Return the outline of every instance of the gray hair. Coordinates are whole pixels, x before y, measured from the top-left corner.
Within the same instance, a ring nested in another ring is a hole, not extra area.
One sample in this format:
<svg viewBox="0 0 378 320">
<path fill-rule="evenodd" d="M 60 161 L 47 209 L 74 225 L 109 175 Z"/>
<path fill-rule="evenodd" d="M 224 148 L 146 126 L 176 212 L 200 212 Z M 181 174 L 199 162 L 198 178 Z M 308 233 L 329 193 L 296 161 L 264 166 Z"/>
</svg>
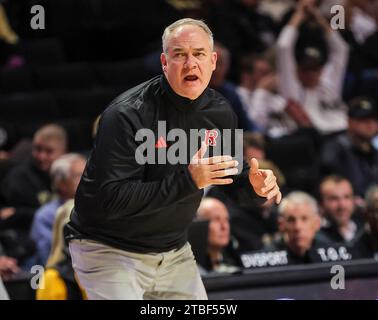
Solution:
<svg viewBox="0 0 378 320">
<path fill-rule="evenodd" d="M 294 204 L 298 205 L 299 204 L 309 204 L 311 208 L 314 213 L 319 215 L 319 211 L 317 202 L 314 197 L 304 192 L 300 191 L 293 191 L 288 194 L 281 202 L 278 208 L 279 215 L 283 215 L 290 206 Z"/>
<path fill-rule="evenodd" d="M 51 167 L 50 171 L 50 175 L 54 186 L 58 183 L 62 181 L 65 181 L 69 179 L 71 174 L 71 167 L 74 162 L 79 161 L 85 161 L 85 158 L 81 155 L 77 153 L 69 153 L 60 157 L 54 161 Z"/>
<path fill-rule="evenodd" d="M 34 135 L 33 140 L 37 138 L 41 138 L 44 140 L 55 140 L 60 142 L 64 145 L 65 149 L 67 146 L 67 142 L 68 140 L 66 130 L 61 126 L 57 124 L 48 124 L 43 126 L 36 131 Z"/>
<path fill-rule="evenodd" d="M 201 28 L 205 31 L 209 38 L 210 45 L 211 51 L 213 51 L 214 45 L 213 33 L 204 21 L 190 18 L 185 18 L 176 21 L 170 25 L 166 27 L 163 33 L 162 38 L 162 42 L 163 52 L 167 54 L 167 41 L 173 32 L 178 28 L 182 26 L 189 25 L 197 26 Z"/>
</svg>

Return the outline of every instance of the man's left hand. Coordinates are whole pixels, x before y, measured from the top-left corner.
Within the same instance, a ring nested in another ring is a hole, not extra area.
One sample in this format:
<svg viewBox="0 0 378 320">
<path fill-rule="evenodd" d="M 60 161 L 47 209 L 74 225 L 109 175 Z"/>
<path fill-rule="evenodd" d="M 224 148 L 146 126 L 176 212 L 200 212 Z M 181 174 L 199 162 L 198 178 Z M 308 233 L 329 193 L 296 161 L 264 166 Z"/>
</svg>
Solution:
<svg viewBox="0 0 378 320">
<path fill-rule="evenodd" d="M 250 161 L 249 180 L 255 191 L 258 195 L 262 197 L 266 197 L 268 200 L 274 198 L 276 203 L 279 204 L 282 198 L 282 194 L 281 193 L 274 174 L 273 174 L 272 170 L 259 169 L 259 165 L 258 161 L 253 157 Z"/>
</svg>

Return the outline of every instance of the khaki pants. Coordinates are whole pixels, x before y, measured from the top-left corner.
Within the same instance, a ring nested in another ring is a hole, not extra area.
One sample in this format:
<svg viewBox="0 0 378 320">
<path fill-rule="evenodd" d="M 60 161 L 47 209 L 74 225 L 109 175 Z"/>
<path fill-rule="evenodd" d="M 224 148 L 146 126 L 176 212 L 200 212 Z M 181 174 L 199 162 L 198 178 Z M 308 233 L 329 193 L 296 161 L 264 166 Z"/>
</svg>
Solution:
<svg viewBox="0 0 378 320">
<path fill-rule="evenodd" d="M 0 279 L 0 300 L 9 300 L 9 297 L 5 288 L 2 281 L 1 276 Z"/>
<path fill-rule="evenodd" d="M 92 240 L 76 240 L 71 241 L 69 245 L 73 267 L 81 285 L 85 290 L 89 299 L 110 299 L 115 300 L 130 299 L 134 300 L 147 299 L 183 299 L 192 300 L 196 299 L 207 300 L 207 295 L 202 281 L 189 243 L 185 244 L 182 248 L 162 253 L 145 254 L 135 253 L 117 249 Z"/>
</svg>

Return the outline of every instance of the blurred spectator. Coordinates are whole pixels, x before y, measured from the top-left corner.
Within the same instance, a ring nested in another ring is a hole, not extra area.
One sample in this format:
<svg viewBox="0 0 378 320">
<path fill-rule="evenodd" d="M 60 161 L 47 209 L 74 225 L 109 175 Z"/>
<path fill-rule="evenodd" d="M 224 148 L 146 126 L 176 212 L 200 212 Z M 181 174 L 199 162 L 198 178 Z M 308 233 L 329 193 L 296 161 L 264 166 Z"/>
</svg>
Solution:
<svg viewBox="0 0 378 320">
<path fill-rule="evenodd" d="M 54 193 L 57 197 L 44 205 L 36 211 L 31 229 L 30 237 L 36 245 L 36 264 L 45 265 L 51 248 L 52 230 L 53 225 L 57 210 L 61 205 L 69 199 L 74 198 L 75 193 L 84 169 L 86 161 L 81 155 L 70 153 L 62 156 L 53 162 L 50 170 L 50 174 L 52 181 Z"/>
<path fill-rule="evenodd" d="M 334 261 L 339 260 L 350 260 L 352 257 L 347 248 L 325 242 L 317 237 L 317 233 L 321 225 L 321 220 L 316 200 L 308 194 L 301 191 L 293 191 L 286 196 L 281 202 L 279 206 L 279 215 L 278 219 L 280 234 L 280 238 L 275 241 L 260 252 L 246 252 L 241 255 L 241 260 L 245 268 L 256 267 L 263 267 L 284 265 L 299 264 Z"/>
<path fill-rule="evenodd" d="M 324 222 L 318 237 L 330 242 L 347 244 L 360 235 L 363 231 L 364 222 L 358 212 L 354 202 L 354 197 L 352 185 L 347 179 L 336 175 L 332 175 L 324 178 L 320 184 L 319 188 L 320 192 L 321 205 Z"/>
<path fill-rule="evenodd" d="M 344 134 L 340 135 L 325 143 L 322 153 L 322 169 L 324 174 L 330 174 L 332 173 L 341 175 L 347 178 L 352 184 L 354 191 L 358 196 L 363 197 L 370 185 L 378 181 L 378 151 L 374 148 L 372 143 L 373 139 L 378 133 L 378 109 L 373 100 L 363 97 L 359 97 L 351 100 L 349 109 L 348 132 Z"/>
<path fill-rule="evenodd" d="M 352 33 L 355 41 L 360 44 L 364 43 L 367 38 L 374 33 L 377 29 L 377 23 L 378 17 L 377 4 L 375 0 L 344 0 L 345 9 L 346 13 L 346 23 L 347 27 Z"/>
<path fill-rule="evenodd" d="M 206 195 L 210 197 L 216 198 L 226 205 L 230 215 L 231 231 L 233 237 L 237 242 L 237 246 L 238 251 L 258 250 L 271 241 L 272 236 L 277 230 L 277 214 L 272 200 L 266 201 L 250 201 L 248 194 L 236 193 L 232 190 L 225 190 L 213 185 Z M 252 157 L 258 159 L 260 168 L 272 170 L 277 179 L 277 183 L 284 193 L 285 179 L 282 173 L 276 165 L 265 158 L 265 142 L 263 136 L 258 133 L 250 133 L 248 132 L 243 134 L 243 146 L 244 160 L 249 164 Z"/>
<path fill-rule="evenodd" d="M 359 95 L 365 95 L 374 96 L 376 92 L 375 88 L 377 87 L 378 77 L 371 69 L 378 68 L 378 1 L 372 0 L 344 0 L 345 16 L 345 29 L 340 32 L 351 48 L 350 53 L 348 71 L 344 91 L 344 96 L 347 101 Z"/>
<path fill-rule="evenodd" d="M 254 122 L 262 131 L 270 137 L 275 138 L 292 133 L 297 129 L 297 123 L 289 115 L 286 111 L 288 103 L 284 98 L 277 94 L 277 78 L 267 57 L 262 55 L 246 56 L 242 58 L 240 66 L 240 82 L 237 91 L 243 107 L 250 120 Z"/>
<path fill-rule="evenodd" d="M 63 234 L 63 227 L 69 220 L 69 216 L 74 206 L 74 200 L 72 199 L 66 202 L 59 208 L 54 222 L 52 234 L 53 238 L 51 251 L 47 263 L 46 269 L 44 273 L 44 289 L 38 289 L 36 293 L 36 300 L 79 300 L 86 299 L 86 295 L 82 288 L 78 284 L 74 271 L 72 267 L 72 263 L 68 247 L 65 242 Z"/>
<path fill-rule="evenodd" d="M 233 55 L 232 71 L 236 71 L 237 63 L 241 56 L 252 53 L 261 52 L 272 46 L 276 38 L 277 28 L 273 20 L 270 16 L 264 14 L 259 11 L 260 0 L 229 0 L 215 6 L 209 21 L 216 36 L 219 41 L 229 48 Z"/>
<path fill-rule="evenodd" d="M 228 211 L 225 205 L 220 201 L 214 198 L 203 198 L 197 211 L 197 216 L 201 219 L 205 219 L 209 220 L 208 243 L 208 260 L 206 264 L 201 266 L 203 268 L 208 272 L 212 271 L 222 273 L 232 273 L 239 270 L 237 261 L 235 258 L 235 252 L 232 252 L 232 248 L 229 219 Z"/>
<path fill-rule="evenodd" d="M 248 164 L 252 158 L 256 158 L 259 162 L 262 160 L 264 160 L 266 156 L 265 151 L 265 140 L 263 136 L 261 134 L 257 133 L 250 133 L 248 132 L 243 134 L 243 153 L 244 159 Z"/>
<path fill-rule="evenodd" d="M 32 247 L 28 237 L 30 228 L 34 215 L 36 209 L 48 201 L 51 196 L 51 181 L 49 176 L 49 172 L 52 162 L 65 153 L 67 145 L 67 139 L 65 130 L 58 125 L 50 124 L 39 129 L 35 134 L 33 138 L 32 153 L 32 157 L 24 161 L 19 165 L 15 167 L 6 175 L 1 184 L 1 193 L 0 228 L 2 235 L 7 234 L 7 245 L 4 245 L 7 254 L 11 254 L 19 260 L 32 253 Z"/>
<path fill-rule="evenodd" d="M 23 58 L 19 55 L 17 53 L 18 50 L 17 45 L 19 41 L 19 38 L 10 25 L 4 8 L 0 2 L 0 66 L 4 65 L 8 68 L 12 68 L 22 66 L 24 62 Z"/>
<path fill-rule="evenodd" d="M 275 21 L 279 21 L 281 20 L 283 15 L 287 12 L 288 9 L 292 7 L 293 3 L 294 0 L 263 0 L 265 1 L 260 1 L 260 6 L 259 8 L 262 13 L 265 13 L 271 17 Z"/>
<path fill-rule="evenodd" d="M 303 108 L 313 126 L 323 134 L 338 132 L 346 129 L 347 124 L 346 117 L 346 111 L 341 100 L 342 88 L 348 53 L 348 46 L 336 31 L 332 30 L 326 20 L 312 3 L 315 1 L 301 0 L 297 6 L 295 13 L 280 34 L 277 46 L 277 53 L 279 84 L 280 94 L 287 99 L 293 100 Z M 301 46 L 295 55 L 295 46 L 299 33 L 298 28 L 307 17 L 314 19 L 322 28 L 330 50 L 328 59 L 321 49 L 312 45 Z"/>
<path fill-rule="evenodd" d="M 277 213 L 274 209 L 273 201 L 270 200 L 259 203 L 257 201 L 253 202 L 250 201 L 247 194 L 239 193 L 234 193 L 230 190 L 226 191 L 221 188 L 215 186 L 210 189 L 206 195 L 208 197 L 216 198 L 226 205 L 228 211 L 230 216 L 231 231 L 233 239 L 237 241 L 235 248 L 239 251 L 245 251 L 258 250 L 264 247 L 264 245 L 271 242 L 272 235 L 277 231 Z M 260 166 L 261 168 L 274 170 L 274 168 L 268 166 L 264 167 Z M 264 165 L 263 161 L 258 164 Z"/>
<path fill-rule="evenodd" d="M 365 231 L 360 238 L 359 238 L 352 242 L 354 252 L 361 258 L 374 258 L 378 261 L 378 185 L 376 184 L 369 188 L 366 194 L 365 201 L 366 205 L 365 212 L 365 218 L 367 222 L 367 226 Z"/>
<path fill-rule="evenodd" d="M 14 145 L 11 150 L 0 150 L 0 182 L 4 178 L 7 173 L 11 170 L 11 168 L 17 165 L 30 155 L 32 150 L 32 140 L 28 138 L 23 138 Z"/>
<path fill-rule="evenodd" d="M 230 67 L 230 53 L 228 49 L 218 42 L 215 42 L 214 46 L 214 50 L 217 54 L 217 62 L 216 69 L 213 73 L 210 82 L 210 87 L 216 90 L 222 94 L 230 103 L 238 119 L 238 123 L 239 127 L 247 131 L 253 131 L 257 129 L 253 122 L 249 121 L 247 114 L 244 110 L 241 102 L 236 91 L 236 87 L 230 82 L 226 80 L 227 75 Z"/>
<path fill-rule="evenodd" d="M 284 190 L 285 178 L 283 174 L 277 166 L 271 161 L 266 159 L 266 152 L 265 154 L 266 143 L 264 137 L 259 133 L 252 133 L 248 132 L 243 134 L 243 151 L 244 159 L 248 164 L 252 158 L 256 158 L 259 162 L 260 167 L 263 169 L 271 169 L 276 177 L 281 190 Z"/>
</svg>

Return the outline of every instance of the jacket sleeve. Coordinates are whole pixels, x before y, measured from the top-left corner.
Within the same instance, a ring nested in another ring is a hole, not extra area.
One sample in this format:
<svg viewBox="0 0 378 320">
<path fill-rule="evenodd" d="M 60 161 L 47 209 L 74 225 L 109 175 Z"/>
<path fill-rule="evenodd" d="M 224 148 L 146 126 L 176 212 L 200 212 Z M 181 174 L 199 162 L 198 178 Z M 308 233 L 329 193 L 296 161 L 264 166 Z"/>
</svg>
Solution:
<svg viewBox="0 0 378 320">
<path fill-rule="evenodd" d="M 174 171 L 160 180 L 147 182 L 143 180 L 145 165 L 138 163 L 135 155 L 139 142 L 135 141 L 135 135 L 139 128 L 144 128 L 140 115 L 133 109 L 129 108 L 126 112 L 112 109 L 105 112 L 101 120 L 98 134 L 95 145 L 96 166 L 95 171 L 95 178 L 97 182 L 97 194 L 104 211 L 110 214 L 113 218 L 122 215 L 132 215 L 142 211 L 150 211 L 163 208 L 184 199 L 189 195 L 199 191 L 192 178 L 186 166 L 178 165 Z"/>
</svg>

